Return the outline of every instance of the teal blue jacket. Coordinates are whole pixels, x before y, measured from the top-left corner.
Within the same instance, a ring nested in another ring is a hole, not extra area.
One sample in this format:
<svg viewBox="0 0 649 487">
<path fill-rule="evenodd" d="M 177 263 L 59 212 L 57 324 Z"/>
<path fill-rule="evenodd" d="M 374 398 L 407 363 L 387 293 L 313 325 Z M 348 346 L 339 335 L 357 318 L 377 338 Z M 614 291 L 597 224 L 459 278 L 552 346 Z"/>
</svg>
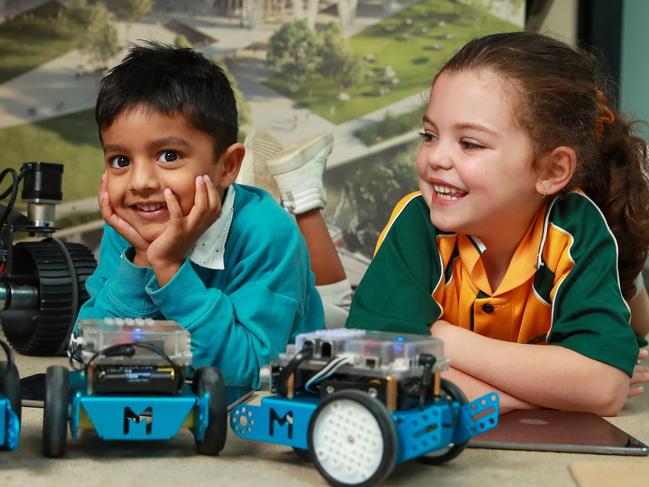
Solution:
<svg viewBox="0 0 649 487">
<path fill-rule="evenodd" d="M 306 245 L 294 221 L 266 192 L 249 186 L 237 185 L 233 219 L 225 246 L 224 271 L 205 268 L 187 259 L 173 278 L 163 288 L 159 287 L 151 268 L 134 265 L 128 257 L 133 248 L 112 227 L 105 225 L 99 255 L 99 265 L 85 283 L 90 299 L 82 306 L 77 319 L 115 317 L 145 317 L 174 320 L 190 332 L 194 367 L 213 365 L 220 369 L 228 385 L 258 386 L 260 367 L 274 359 L 298 333 L 309 332 L 323 327 L 324 320 L 322 304 L 315 286 Z"/>
</svg>

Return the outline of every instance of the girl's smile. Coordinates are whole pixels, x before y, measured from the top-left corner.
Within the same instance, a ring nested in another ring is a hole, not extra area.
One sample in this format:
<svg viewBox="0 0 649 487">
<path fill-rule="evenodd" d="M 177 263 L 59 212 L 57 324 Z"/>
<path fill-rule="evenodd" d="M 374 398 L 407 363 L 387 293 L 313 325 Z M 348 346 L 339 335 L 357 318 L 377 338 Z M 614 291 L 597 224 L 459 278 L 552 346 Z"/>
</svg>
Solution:
<svg viewBox="0 0 649 487">
<path fill-rule="evenodd" d="M 468 192 L 442 182 L 438 182 L 435 180 L 430 182 L 433 189 L 433 192 L 431 200 L 431 204 L 443 205 L 447 205 L 454 201 L 457 201 L 466 196 Z"/>
</svg>

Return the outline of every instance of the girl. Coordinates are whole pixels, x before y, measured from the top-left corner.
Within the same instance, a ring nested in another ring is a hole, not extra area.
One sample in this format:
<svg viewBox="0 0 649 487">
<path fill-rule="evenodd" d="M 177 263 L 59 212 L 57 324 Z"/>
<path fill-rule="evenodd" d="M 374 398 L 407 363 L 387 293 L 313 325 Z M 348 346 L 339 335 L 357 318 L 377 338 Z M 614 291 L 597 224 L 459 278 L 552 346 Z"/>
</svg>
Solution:
<svg viewBox="0 0 649 487">
<path fill-rule="evenodd" d="M 591 57 L 551 38 L 531 33 L 518 32 L 492 35 L 473 40 L 452 57 L 435 78 L 423 123 L 422 144 L 416 161 L 420 191 L 403 199 L 397 206 L 379 241 L 377 254 L 355 294 L 347 326 L 430 334 L 443 340 L 452 367 L 445 375 L 473 398 L 496 388 L 501 397 L 501 412 L 521 408 L 542 407 L 616 415 L 627 397 L 641 392 L 640 383 L 649 381 L 647 369 L 636 367 L 639 350 L 630 322 L 629 301 L 647 294 L 634 283 L 645 262 L 649 245 L 649 183 L 644 141 L 630 133 L 630 126 L 607 103 Z"/>
</svg>

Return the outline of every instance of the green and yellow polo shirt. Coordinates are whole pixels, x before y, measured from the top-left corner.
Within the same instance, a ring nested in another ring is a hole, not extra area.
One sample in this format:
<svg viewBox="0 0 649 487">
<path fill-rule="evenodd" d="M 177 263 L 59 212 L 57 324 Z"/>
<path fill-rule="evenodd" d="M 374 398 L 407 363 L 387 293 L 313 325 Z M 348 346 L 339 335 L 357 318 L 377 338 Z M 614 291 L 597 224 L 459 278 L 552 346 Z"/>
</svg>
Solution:
<svg viewBox="0 0 649 487">
<path fill-rule="evenodd" d="M 481 258 L 485 246 L 471 235 L 442 232 L 432 225 L 427 205 L 419 192 L 408 195 L 398 203 L 379 240 L 374 258 L 355 293 L 346 326 L 405 333 L 429 334 L 429 325 L 440 319 L 495 339 L 523 343 L 560 345 L 620 369 L 631 375 L 637 358 L 638 346 L 630 325 L 630 311 L 621 293 L 617 268 L 617 244 L 600 210 L 585 194 L 575 191 L 555 198 L 540 209 L 517 248 L 502 282 L 496 290 L 491 289 Z"/>
</svg>

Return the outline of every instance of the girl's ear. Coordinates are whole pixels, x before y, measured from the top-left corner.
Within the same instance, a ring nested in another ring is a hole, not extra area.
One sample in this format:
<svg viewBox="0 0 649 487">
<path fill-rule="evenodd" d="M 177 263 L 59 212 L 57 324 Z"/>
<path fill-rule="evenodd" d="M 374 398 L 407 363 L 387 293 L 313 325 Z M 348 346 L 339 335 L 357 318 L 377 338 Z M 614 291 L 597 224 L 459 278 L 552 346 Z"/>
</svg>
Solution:
<svg viewBox="0 0 649 487">
<path fill-rule="evenodd" d="M 236 179 L 240 170 L 242 162 L 244 157 L 245 151 L 244 145 L 240 143 L 234 143 L 226 148 L 217 162 L 217 169 L 219 176 L 217 186 L 222 188 L 226 188 L 232 184 Z"/>
<path fill-rule="evenodd" d="M 573 149 L 567 146 L 559 146 L 544 156 L 541 162 L 541 169 L 536 184 L 536 191 L 545 196 L 556 194 L 566 187 L 571 180 L 576 167 L 576 155 Z"/>
</svg>

